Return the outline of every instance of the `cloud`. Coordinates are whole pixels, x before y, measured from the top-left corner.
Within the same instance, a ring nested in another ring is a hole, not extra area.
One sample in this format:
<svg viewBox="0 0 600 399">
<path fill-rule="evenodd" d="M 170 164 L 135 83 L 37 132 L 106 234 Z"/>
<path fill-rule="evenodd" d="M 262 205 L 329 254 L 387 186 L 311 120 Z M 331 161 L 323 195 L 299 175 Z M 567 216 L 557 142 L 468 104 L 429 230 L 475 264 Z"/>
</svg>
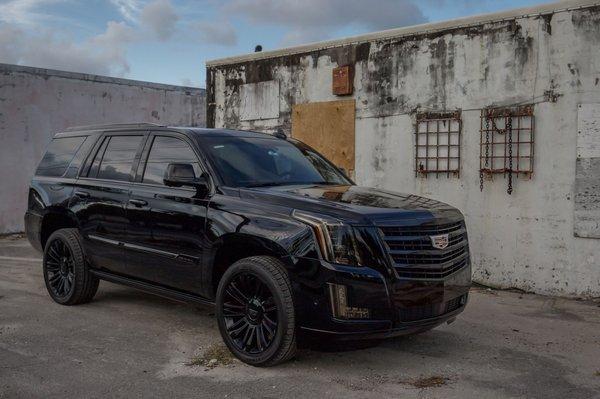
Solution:
<svg viewBox="0 0 600 399">
<path fill-rule="evenodd" d="M 122 76 L 129 71 L 129 65 L 126 58 L 125 47 L 133 38 L 133 32 L 125 24 L 112 21 L 107 24 L 106 31 L 79 44 L 68 38 L 62 37 L 51 31 L 41 32 L 28 32 L 8 24 L 0 24 L 0 62 L 71 71 L 103 75 L 113 75 Z"/>
<path fill-rule="evenodd" d="M 232 24 L 227 21 L 221 21 L 209 22 L 207 21 L 194 24 L 195 29 L 200 32 L 200 39 L 205 43 L 227 46 L 233 46 L 237 44 L 237 34 Z"/>
<path fill-rule="evenodd" d="M 142 27 L 152 33 L 157 38 L 160 40 L 168 40 L 173 35 L 176 24 L 179 18 L 169 0 L 155 0 L 147 5 L 141 10 L 140 23 Z"/>
<path fill-rule="evenodd" d="M 141 2 L 138 0 L 109 0 L 118 10 L 123 17 L 130 22 L 137 22 L 137 19 L 142 6 Z"/>
<path fill-rule="evenodd" d="M 38 12 L 33 10 L 39 9 L 41 6 L 65 2 L 66 0 L 9 0 L 0 4 L 0 21 L 13 24 L 33 25 L 40 20 L 48 18 L 49 16 L 43 13 Z"/>
<path fill-rule="evenodd" d="M 191 79 L 187 78 L 182 78 L 180 81 L 182 86 L 191 87 L 200 87 L 199 83 L 196 82 Z"/>
<path fill-rule="evenodd" d="M 131 70 L 126 55 L 127 46 L 132 43 L 145 40 L 147 31 L 160 40 L 167 40 L 173 35 L 178 17 L 169 0 L 155 0 L 145 5 L 139 0 L 110 0 L 128 22 L 109 21 L 104 32 L 90 37 L 82 41 L 63 34 L 64 30 L 56 28 L 41 29 L 33 22 L 50 16 L 39 13 L 39 6 L 71 0 L 10 0 L 0 4 L 0 62 L 10 63 L 94 74 L 124 76 Z"/>
<path fill-rule="evenodd" d="M 380 30 L 426 22 L 425 16 L 413 0 L 381 0 L 374 2 L 359 0 L 304 0 L 300 2 L 293 0 L 231 0 L 220 9 L 224 15 L 234 15 L 248 19 L 251 23 L 285 26 L 289 29 L 283 42 L 298 43 L 310 41 L 327 39 L 335 30 L 352 25 L 359 26 L 371 31 Z"/>
</svg>

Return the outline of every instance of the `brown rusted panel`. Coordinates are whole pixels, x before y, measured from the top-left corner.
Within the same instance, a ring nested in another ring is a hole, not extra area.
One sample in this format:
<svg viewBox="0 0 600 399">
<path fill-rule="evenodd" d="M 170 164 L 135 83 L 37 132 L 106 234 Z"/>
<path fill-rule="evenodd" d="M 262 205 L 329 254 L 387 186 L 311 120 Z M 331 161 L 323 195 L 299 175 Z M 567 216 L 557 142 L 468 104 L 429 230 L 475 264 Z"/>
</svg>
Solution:
<svg viewBox="0 0 600 399">
<path fill-rule="evenodd" d="M 353 176 L 355 167 L 355 100 L 345 100 L 341 101 L 321 102 L 294 105 L 292 111 L 292 137 L 305 143 L 319 151 L 336 165 L 345 169 Z"/>
<path fill-rule="evenodd" d="M 350 64 L 345 66 L 337 67 L 333 69 L 332 89 L 333 95 L 348 95 L 352 94 L 353 90 L 353 68 Z"/>
</svg>

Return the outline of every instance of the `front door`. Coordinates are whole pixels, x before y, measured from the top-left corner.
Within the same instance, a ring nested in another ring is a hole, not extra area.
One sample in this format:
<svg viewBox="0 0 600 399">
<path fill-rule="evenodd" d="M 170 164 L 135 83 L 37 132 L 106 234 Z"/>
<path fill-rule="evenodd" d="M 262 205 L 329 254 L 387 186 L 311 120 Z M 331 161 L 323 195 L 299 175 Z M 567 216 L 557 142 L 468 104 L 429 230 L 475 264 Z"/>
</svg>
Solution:
<svg viewBox="0 0 600 399">
<path fill-rule="evenodd" d="M 197 177 L 203 172 L 198 157 L 191 143 L 183 135 L 167 132 L 157 132 L 152 134 L 146 145 L 142 157 L 148 161 L 140 163 L 135 181 L 132 186 L 127 208 L 129 222 L 128 233 L 127 258 L 130 272 L 140 279 L 197 294 L 202 294 L 202 256 L 207 244 L 205 236 L 205 226 L 209 198 L 198 198 L 195 190 L 188 187 L 175 188 L 165 186 L 163 182 L 164 175 L 169 163 L 188 163 L 193 165 Z"/>
<path fill-rule="evenodd" d="M 124 133 L 108 134 L 101 137 L 92 153 L 92 157 L 88 161 L 76 183 L 70 206 L 71 210 L 77 214 L 83 239 L 84 248 L 93 267 L 121 274 L 127 274 L 127 266 L 125 262 L 124 251 L 121 244 L 126 237 L 128 222 L 126 211 L 130 188 L 134 176 L 133 172 L 137 166 L 143 148 L 142 144 L 146 136 L 144 132 Z"/>
</svg>

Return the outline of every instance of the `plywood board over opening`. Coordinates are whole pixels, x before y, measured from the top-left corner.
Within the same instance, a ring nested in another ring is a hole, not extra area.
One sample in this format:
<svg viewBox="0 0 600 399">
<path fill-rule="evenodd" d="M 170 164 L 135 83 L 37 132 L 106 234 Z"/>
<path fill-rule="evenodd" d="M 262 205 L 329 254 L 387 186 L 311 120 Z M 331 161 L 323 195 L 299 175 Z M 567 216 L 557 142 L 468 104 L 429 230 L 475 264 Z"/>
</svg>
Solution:
<svg viewBox="0 0 600 399">
<path fill-rule="evenodd" d="M 292 137 L 301 141 L 314 148 L 326 157 L 337 166 L 346 169 L 351 177 L 354 177 L 355 163 L 355 100 L 350 100 L 339 101 L 321 102 L 294 105 L 292 111 Z"/>
</svg>

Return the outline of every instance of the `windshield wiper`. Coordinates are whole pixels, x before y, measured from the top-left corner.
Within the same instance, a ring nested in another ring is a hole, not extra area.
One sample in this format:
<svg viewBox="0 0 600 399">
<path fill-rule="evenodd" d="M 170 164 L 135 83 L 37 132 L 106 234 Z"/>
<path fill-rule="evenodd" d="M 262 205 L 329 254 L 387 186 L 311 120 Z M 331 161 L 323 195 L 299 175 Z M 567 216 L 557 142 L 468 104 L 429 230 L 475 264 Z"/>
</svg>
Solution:
<svg viewBox="0 0 600 399">
<path fill-rule="evenodd" d="M 264 183 L 258 183 L 245 186 L 246 187 L 248 188 L 263 187 L 279 186 L 284 185 L 293 184 L 295 183 L 276 182 L 266 182 Z"/>
</svg>

